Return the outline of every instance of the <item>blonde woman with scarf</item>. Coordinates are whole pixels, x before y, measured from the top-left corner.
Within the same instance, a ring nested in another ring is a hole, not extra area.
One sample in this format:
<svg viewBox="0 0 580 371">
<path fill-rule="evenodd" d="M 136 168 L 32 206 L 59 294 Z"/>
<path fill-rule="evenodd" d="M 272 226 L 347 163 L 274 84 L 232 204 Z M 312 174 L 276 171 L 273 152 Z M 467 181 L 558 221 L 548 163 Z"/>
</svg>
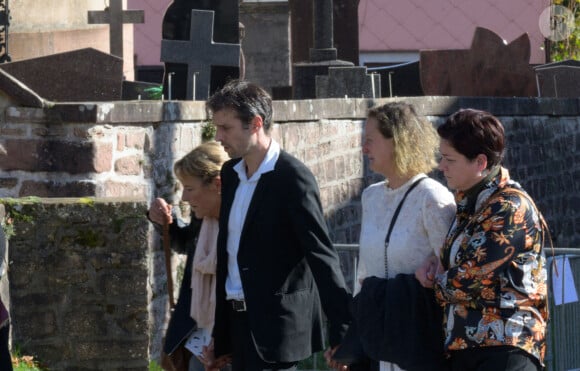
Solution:
<svg viewBox="0 0 580 371">
<path fill-rule="evenodd" d="M 174 172 L 182 186 L 182 200 L 188 203 L 197 220 L 193 220 L 189 226 L 181 226 L 174 222 L 171 207 L 162 199 L 155 199 L 149 211 L 149 219 L 155 223 L 162 225 L 167 219 L 170 224 L 170 232 L 173 247 L 177 250 L 186 251 L 188 255 L 185 272 L 178 300 L 167 330 L 164 351 L 169 354 L 185 349 L 194 355 L 189 360 L 187 371 L 202 371 L 205 367 L 200 360 L 202 349 L 209 343 L 214 321 L 215 295 L 216 246 L 218 230 L 218 220 L 221 201 L 221 185 L 220 172 L 222 165 L 229 157 L 218 142 L 207 142 L 197 147 L 174 164 Z"/>
</svg>

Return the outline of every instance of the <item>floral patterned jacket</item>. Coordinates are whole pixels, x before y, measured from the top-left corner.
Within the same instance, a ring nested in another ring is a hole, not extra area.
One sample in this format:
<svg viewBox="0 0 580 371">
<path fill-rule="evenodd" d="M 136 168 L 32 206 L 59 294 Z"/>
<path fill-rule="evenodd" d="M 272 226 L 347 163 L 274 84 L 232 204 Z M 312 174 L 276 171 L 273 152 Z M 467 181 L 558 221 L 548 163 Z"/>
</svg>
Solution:
<svg viewBox="0 0 580 371">
<path fill-rule="evenodd" d="M 543 251 L 545 224 L 541 215 L 530 198 L 523 192 L 518 184 L 510 180 L 507 169 L 501 168 L 498 175 L 490 180 L 477 195 L 474 210 L 468 210 L 469 201 L 461 191 L 456 194 L 457 213 L 440 254 L 445 272 L 437 276 L 434 287 L 437 299 L 444 308 L 445 350 L 450 351 L 478 347 L 505 345 L 520 347 L 543 363 L 546 345 L 545 340 L 548 317 L 546 259 Z"/>
</svg>

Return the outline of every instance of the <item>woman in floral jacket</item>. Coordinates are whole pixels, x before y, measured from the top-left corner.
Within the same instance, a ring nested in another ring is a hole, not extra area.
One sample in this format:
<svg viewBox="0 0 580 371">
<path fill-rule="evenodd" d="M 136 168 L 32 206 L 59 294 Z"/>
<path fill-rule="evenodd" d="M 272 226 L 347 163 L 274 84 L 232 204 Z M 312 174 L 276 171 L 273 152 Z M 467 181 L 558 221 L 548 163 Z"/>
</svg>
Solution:
<svg viewBox="0 0 580 371">
<path fill-rule="evenodd" d="M 546 345 L 545 341 L 548 316 L 546 259 L 543 251 L 544 243 L 548 241 L 546 224 L 530 197 L 523 191 L 519 184 L 510 179 L 508 171 L 500 165 L 504 149 L 504 128 L 498 119 L 489 113 L 465 108 L 453 114 L 439 127 L 441 160 L 439 168 L 443 171 L 449 187 L 456 191 L 457 212 L 442 249 L 440 261 L 430 260 L 416 272 L 416 277 L 425 286 L 434 288 L 437 300 L 444 308 L 445 348 L 453 370 L 538 370 L 542 368 Z"/>
</svg>

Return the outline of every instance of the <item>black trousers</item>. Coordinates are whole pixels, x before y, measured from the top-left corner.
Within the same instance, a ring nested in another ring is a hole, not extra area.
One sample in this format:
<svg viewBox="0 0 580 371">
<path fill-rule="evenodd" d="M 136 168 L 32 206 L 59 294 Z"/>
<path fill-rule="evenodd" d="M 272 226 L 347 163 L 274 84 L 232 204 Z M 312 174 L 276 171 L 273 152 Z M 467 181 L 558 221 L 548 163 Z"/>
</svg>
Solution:
<svg viewBox="0 0 580 371">
<path fill-rule="evenodd" d="M 489 347 L 473 348 L 451 352 L 450 362 L 451 366 L 451 371 L 538 371 L 543 370 L 537 359 L 520 348 L 509 346 L 491 346 Z"/>
<path fill-rule="evenodd" d="M 9 324 L 0 329 L 0 370 L 5 371 L 11 371 L 13 370 L 12 366 L 11 357 L 9 350 Z"/>
<path fill-rule="evenodd" d="M 255 371 L 286 370 L 291 371 L 296 370 L 296 363 L 273 363 L 265 362 L 257 353 L 254 341 L 251 334 L 248 320 L 247 311 L 237 312 L 232 309 L 230 314 L 231 320 L 232 358 L 232 371 Z"/>
</svg>

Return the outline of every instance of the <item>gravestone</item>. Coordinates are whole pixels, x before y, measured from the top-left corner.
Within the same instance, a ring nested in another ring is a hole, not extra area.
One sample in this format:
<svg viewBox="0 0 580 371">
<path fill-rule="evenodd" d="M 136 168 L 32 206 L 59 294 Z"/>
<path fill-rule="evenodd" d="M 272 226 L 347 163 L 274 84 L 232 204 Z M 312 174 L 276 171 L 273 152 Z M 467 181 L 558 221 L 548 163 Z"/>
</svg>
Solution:
<svg viewBox="0 0 580 371">
<path fill-rule="evenodd" d="M 580 61 L 572 60 L 567 60 L 538 66 L 534 68 L 536 73 L 537 82 L 538 96 L 543 97 L 580 97 Z"/>
<path fill-rule="evenodd" d="M 162 26 L 162 39 L 187 41 L 191 40 L 191 15 L 193 9 L 214 11 L 213 36 L 213 41 L 217 43 L 225 43 L 236 44 L 240 42 L 239 31 L 239 14 L 238 0 L 174 0 L 169 6 L 164 14 Z M 172 99 L 188 99 L 187 90 L 192 87 L 188 83 L 188 64 L 182 63 L 165 61 L 165 68 L 163 83 L 165 97 L 169 97 L 168 82 L 170 74 L 172 74 L 172 87 L 171 95 Z M 217 65 L 211 66 L 210 87 L 210 94 L 222 87 L 228 80 L 239 77 L 239 66 L 231 66 Z"/>
<path fill-rule="evenodd" d="M 4 110 L 6 107 L 13 106 L 19 106 L 41 108 L 45 107 L 46 103 L 42 97 L 27 87 L 21 82 L 8 73 L 1 69 L 0 70 L 0 110 Z M 3 152 L 3 148 L 0 148 L 0 156 L 5 155 Z"/>
<path fill-rule="evenodd" d="M 108 101 L 121 100 L 123 75 L 123 62 L 121 58 L 90 48 L 83 49 L 15 62 L 0 64 L 0 68 L 11 75 L 44 99 L 64 102 L 77 101 Z"/>
<path fill-rule="evenodd" d="M 333 36 L 337 52 L 337 59 L 350 62 L 355 65 L 359 65 L 359 47 L 358 10 L 359 0 L 334 0 L 333 5 Z M 291 38 L 292 62 L 296 63 L 309 61 L 309 50 L 313 47 L 314 33 L 313 21 L 312 2 L 300 0 L 289 0 L 291 27 Z"/>
<path fill-rule="evenodd" d="M 210 79 L 212 66 L 229 66 L 234 67 L 239 66 L 240 56 L 240 44 L 219 43 L 213 42 L 213 29 L 214 11 L 198 10 L 191 10 L 191 17 L 190 41 L 168 40 L 162 40 L 161 51 L 161 59 L 165 61 L 184 64 L 188 66 L 186 91 L 187 91 L 186 99 L 201 100 L 207 100 L 210 94 Z"/>
<path fill-rule="evenodd" d="M 293 99 L 302 99 L 327 98 L 338 93 L 327 89 L 334 87 L 339 88 L 340 96 L 361 97 L 361 91 L 375 92 L 375 97 L 380 97 L 380 89 L 372 88 L 376 76 L 366 75 L 366 67 L 361 67 L 365 70 L 362 82 L 365 86 L 361 88 L 351 83 L 358 80 L 360 73 L 359 67 L 353 67 L 353 63 L 337 59 L 338 53 L 334 46 L 333 31 L 333 0 L 317 0 L 313 3 L 314 23 L 314 46 L 310 51 L 310 63 L 294 63 L 293 84 Z M 333 74 L 329 75 L 329 68 L 338 68 Z M 337 81 L 329 81 L 318 76 L 324 76 Z M 323 85 L 319 88 L 315 85 L 319 82 Z M 345 92 L 343 88 L 349 90 Z"/>
<path fill-rule="evenodd" d="M 324 75 L 316 76 L 316 97 L 335 98 L 354 97 L 375 98 L 381 96 L 380 88 L 381 82 L 381 76 L 377 74 L 368 75 L 366 67 L 358 66 L 352 67 L 329 67 L 327 76 Z M 367 83 L 370 75 L 371 83 Z"/>
<path fill-rule="evenodd" d="M 144 12 L 141 10 L 123 10 L 123 0 L 109 0 L 111 4 L 102 11 L 88 11 L 88 24 L 109 24 L 110 29 L 109 33 L 110 41 L 110 54 L 123 58 L 123 24 L 138 23 L 144 23 Z"/>
<path fill-rule="evenodd" d="M 529 63 L 530 57 L 530 41 L 527 34 L 522 35 L 507 45 L 498 35 L 488 29 L 477 27 L 469 50 L 420 50 L 421 84 L 425 95 L 472 96 L 536 96 L 535 75 L 533 70 Z"/>
</svg>

